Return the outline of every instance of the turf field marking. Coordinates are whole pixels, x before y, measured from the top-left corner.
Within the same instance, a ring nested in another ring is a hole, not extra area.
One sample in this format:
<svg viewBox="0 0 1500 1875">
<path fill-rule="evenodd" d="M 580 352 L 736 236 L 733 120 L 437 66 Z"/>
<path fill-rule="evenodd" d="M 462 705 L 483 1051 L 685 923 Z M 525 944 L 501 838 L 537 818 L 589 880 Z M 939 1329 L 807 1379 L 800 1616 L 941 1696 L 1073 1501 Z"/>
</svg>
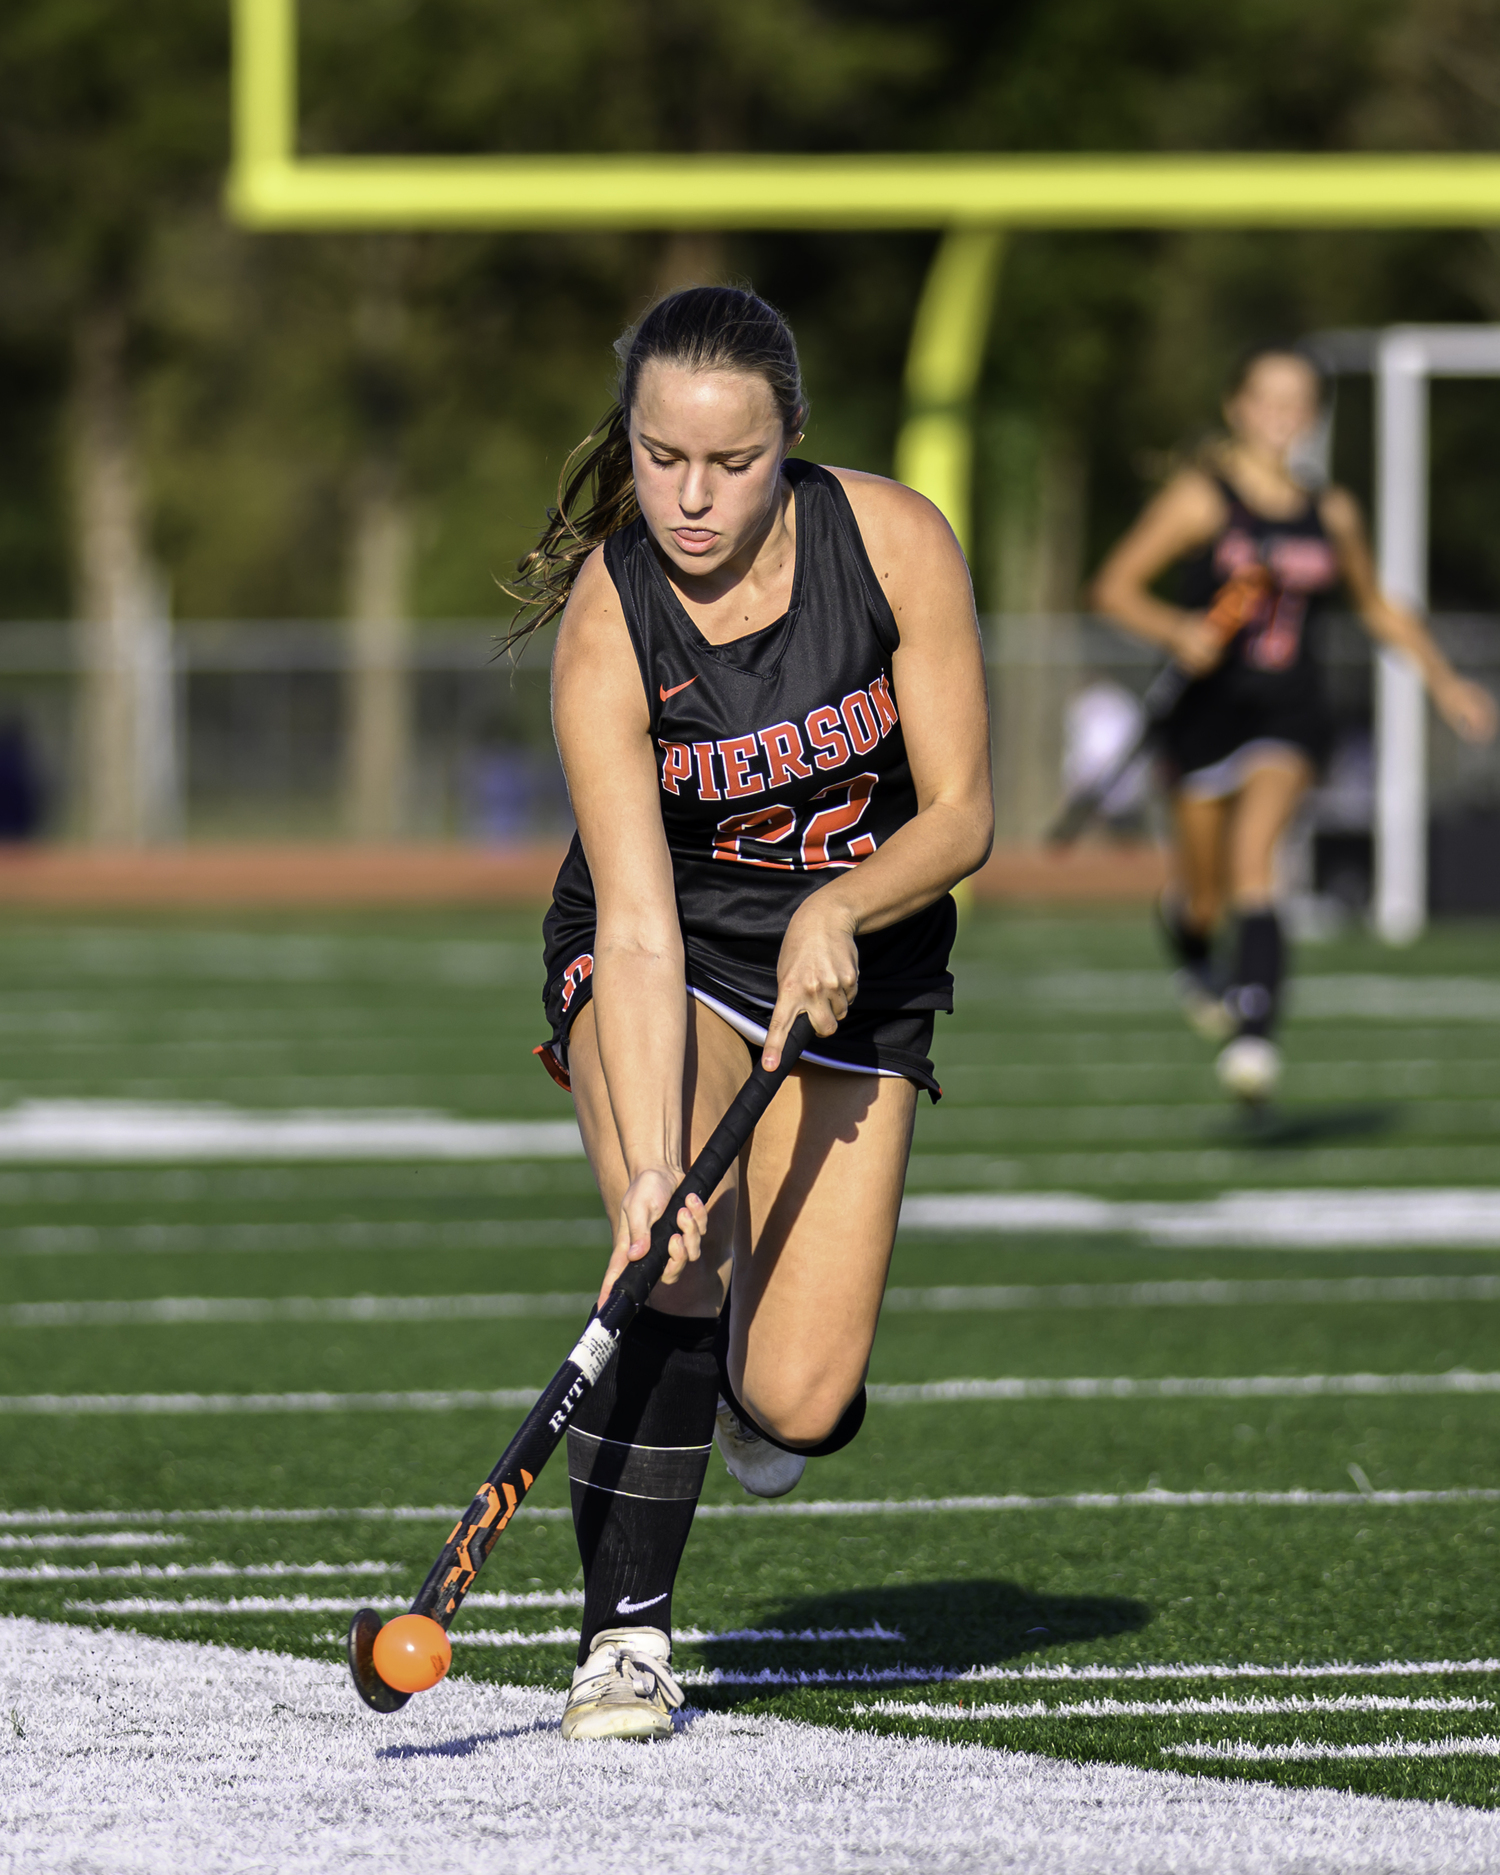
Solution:
<svg viewBox="0 0 1500 1875">
<path fill-rule="evenodd" d="M 116 1615 L 212 1614 L 262 1615 L 289 1613 L 348 1613 L 364 1605 L 383 1611 L 407 1611 L 411 1597 L 375 1595 L 365 1599 L 303 1595 L 173 1599 L 158 1597 L 125 1597 L 94 1601 L 67 1601 L 64 1606 L 71 1612 Z M 471 1592 L 464 1600 L 469 1609 L 502 1609 L 583 1606 L 584 1597 L 580 1590 L 518 1592 Z"/>
<path fill-rule="evenodd" d="M 492 1159 L 582 1157 L 584 1148 L 572 1120 L 522 1122 L 463 1119 L 419 1109 L 253 1111 L 212 1103 L 135 1102 L 114 1100 L 25 1100 L 0 1113 L 0 1159 L 23 1162 L 144 1161 L 174 1163 L 193 1160 Z"/>
<path fill-rule="evenodd" d="M 216 1579 L 275 1579 L 341 1577 L 392 1573 L 405 1567 L 401 1564 L 379 1561 L 363 1561 L 340 1564 L 321 1562 L 301 1564 L 279 1562 L 243 1565 L 223 1563 L 154 1565 L 137 1563 L 111 1566 L 92 1565 L 73 1567 L 52 1564 L 0 1567 L 0 1581 L 45 1583 L 122 1581 L 159 1582 Z"/>
<path fill-rule="evenodd" d="M 764 1668 L 755 1671 L 713 1668 L 687 1669 L 677 1676 L 684 1685 L 794 1687 L 905 1684 L 1115 1680 L 1392 1677 L 1500 1671 L 1500 1661 L 1475 1662 L 1385 1663 L 1379 1666 L 1325 1665 L 1265 1667 L 1250 1665 L 1235 1667 L 1195 1666 L 1175 1664 L 1134 1668 L 1016 1668 L 985 1667 L 951 1668 L 936 1665 L 818 1669 Z"/>
<path fill-rule="evenodd" d="M 720 1631 L 673 1627 L 673 1643 L 799 1643 L 865 1640 L 904 1642 L 904 1633 L 877 1625 L 865 1627 L 791 1630 L 746 1628 Z M 576 1646 L 579 1638 L 576 1627 L 558 1628 L 539 1631 L 474 1629 L 453 1631 L 450 1637 L 454 1644 L 482 1645 L 500 1648 L 563 1645 Z"/>
<path fill-rule="evenodd" d="M 887 1289 L 883 1308 L 898 1313 L 986 1312 L 1174 1307 L 1500 1301 L 1500 1275 L 1470 1277 L 1419 1277 L 1320 1279 L 1160 1281 L 1125 1284 L 962 1286 Z M 360 1323 L 368 1322 L 569 1317 L 585 1313 L 594 1300 L 593 1292 L 450 1295 L 256 1298 L 165 1297 L 142 1300 L 66 1301 L 15 1304 L 0 1308 L 0 1327 L 21 1328 L 134 1325 L 183 1325 L 282 1321 Z"/>
<path fill-rule="evenodd" d="M 385 1296 L 253 1298 L 164 1297 L 142 1300 L 23 1303 L 0 1308 L 0 1327 L 16 1328 L 139 1325 L 256 1324 L 276 1321 L 360 1323 L 562 1317 L 583 1319 L 596 1299 L 597 1291 L 569 1293 L 514 1293 L 436 1296 Z"/>
<path fill-rule="evenodd" d="M 1307 1696 L 1148 1700 L 1099 1699 L 1064 1702 L 994 1703 L 974 1706 L 883 1700 L 850 1708 L 852 1713 L 968 1722 L 1015 1719 L 1189 1716 L 1268 1716 L 1310 1714 L 1419 1712 L 1470 1712 L 1494 1710 L 1494 1702 L 1470 1697 L 1422 1697 L 1340 1694 L 1328 1696 Z"/>
<path fill-rule="evenodd" d="M 1377 1020 L 1457 1023 L 1500 1022 L 1500 985 L 1493 979 L 1456 976 L 1407 976 L 1367 973 L 1301 973 L 1290 991 L 1297 1021 Z M 1166 974 L 1154 971 L 1081 969 L 993 980 L 997 994 L 984 995 L 983 978 L 965 984 L 966 995 L 975 1000 L 1037 1003 L 1063 1009 L 1110 1015 L 1165 1014 L 1174 1007 Z"/>
<path fill-rule="evenodd" d="M 1438 1374 L 1384 1374 L 1219 1376 L 1138 1378 L 1129 1376 L 1109 1377 L 963 1379 L 911 1384 L 869 1384 L 868 1393 L 871 1404 L 904 1405 L 951 1401 L 1016 1401 L 1042 1399 L 1082 1400 L 1321 1397 L 1500 1393 L 1500 1374 L 1453 1370 Z"/>
<path fill-rule="evenodd" d="M 1206 1742 L 1160 1747 L 1165 1754 L 1202 1760 L 1227 1760 L 1241 1762 L 1306 1762 L 1343 1760 L 1432 1759 L 1468 1756 L 1489 1758 L 1500 1757 L 1500 1737 L 1486 1735 L 1417 1741 L 1396 1740 L 1362 1744 L 1347 1744 L 1295 1741 L 1282 1745 L 1259 1745 L 1246 1741 Z"/>
<path fill-rule="evenodd" d="M 602 1216 L 524 1220 L 397 1220 L 374 1222 L 342 1220 L 222 1225 L 187 1224 L 106 1226 L 42 1224 L 0 1229 L 0 1256 L 60 1256 L 86 1254 L 247 1253 L 312 1249 L 322 1252 L 401 1250 L 477 1250 L 568 1247 L 607 1248 L 610 1233 Z M 231 1319 L 265 1320 L 273 1317 L 249 1315 Z M 100 1321 L 136 1319 L 101 1315 Z M 229 1306 L 252 1307 L 265 1305 L 230 1302 Z M 577 1306 L 577 1297 L 570 1297 L 569 1314 Z M 594 1299 L 592 1293 L 584 1298 L 585 1309 Z M 93 1308 L 130 1305 L 89 1304 Z M 26 1305 L 44 1310 L 54 1305 Z"/>
<path fill-rule="evenodd" d="M 183 1544 L 187 1538 L 161 1533 L 114 1532 L 91 1534 L 0 1534 L 0 1551 L 35 1551 L 160 1548 Z"/>
<path fill-rule="evenodd" d="M 1439 1374 L 1377 1374 L 1139 1378 L 1130 1376 L 1047 1378 L 957 1379 L 908 1384 L 869 1384 L 870 1403 L 894 1406 L 959 1401 L 1009 1402 L 1044 1399 L 1090 1400 L 1321 1397 L 1500 1393 L 1500 1374 L 1455 1370 Z M 114 1415 L 207 1415 L 482 1410 L 533 1406 L 536 1389 L 499 1389 L 354 1393 L 308 1392 L 237 1394 L 75 1394 L 0 1395 L 0 1414 L 43 1416 Z"/>
<path fill-rule="evenodd" d="M 933 1498 L 818 1500 L 748 1504 L 699 1504 L 696 1519 L 779 1517 L 852 1517 L 1073 1510 L 1200 1509 L 1255 1507 L 1326 1509 L 1500 1503 L 1500 1488 L 1458 1487 L 1430 1489 L 1373 1489 L 1369 1491 L 1267 1490 L 1174 1491 L 1157 1488 L 1136 1492 L 1041 1495 L 1017 1494 Z M 372 1507 L 261 1508 L 115 1512 L 17 1511 L 0 1513 L 0 1523 L 13 1525 L 110 1523 L 115 1524 L 300 1524 L 329 1521 L 453 1523 L 465 1507 Z M 523 1505 L 514 1514 L 515 1520 L 566 1521 L 572 1516 L 567 1508 Z"/>
<path fill-rule="evenodd" d="M 906 1197 L 901 1210 L 902 1230 L 931 1232 L 1044 1232 L 1137 1234 L 1158 1245 L 1221 1245 L 1235 1247 L 1367 1248 L 1409 1246 L 1500 1248 L 1500 1189 L 1455 1189 L 1366 1188 L 1358 1189 L 1291 1189 L 1227 1192 L 1210 1200 L 1173 1202 L 1115 1201 L 1067 1192 L 934 1194 Z M 1097 1177 L 1111 1176 L 1102 1166 Z"/>
<path fill-rule="evenodd" d="M 966 1189 L 966 1195 L 1022 1190 L 1029 1184 L 1065 1193 L 1078 1184 L 1088 1187 L 1197 1184 L 1223 1189 L 1246 1177 L 1246 1148 L 1235 1149 L 1058 1151 L 1009 1149 L 1005 1158 L 995 1154 L 914 1152 L 908 1164 L 908 1192 Z M 1295 1166 L 1302 1179 L 1318 1181 L 1320 1188 L 1367 1189 L 1405 1179 L 1406 1187 L 1473 1186 L 1494 1178 L 1495 1154 L 1492 1142 L 1469 1146 L 1426 1142 L 1366 1148 L 1309 1146 L 1297 1151 Z M 1276 1174 L 1291 1163 L 1281 1156 L 1257 1155 L 1259 1166 L 1268 1174 L 1267 1189 L 1276 1188 Z M 1291 1247 L 1342 1248 L 1339 1244 L 1309 1243 Z"/>
</svg>

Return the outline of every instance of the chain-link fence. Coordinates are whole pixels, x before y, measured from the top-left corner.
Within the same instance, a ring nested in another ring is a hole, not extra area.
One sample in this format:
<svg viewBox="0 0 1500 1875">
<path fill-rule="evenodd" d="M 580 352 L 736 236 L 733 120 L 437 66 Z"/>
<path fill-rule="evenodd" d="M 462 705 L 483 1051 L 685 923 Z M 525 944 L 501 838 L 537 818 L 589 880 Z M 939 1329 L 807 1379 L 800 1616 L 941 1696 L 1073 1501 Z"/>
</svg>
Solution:
<svg viewBox="0 0 1500 1875">
<path fill-rule="evenodd" d="M 146 757 L 159 837 L 201 840 L 341 838 L 351 823 L 348 747 L 354 699 L 347 628 L 334 621 L 178 622 L 140 673 L 142 720 L 153 725 Z M 412 839 L 507 843 L 555 838 L 572 825 L 548 717 L 548 644 L 535 644 L 517 666 L 497 654 L 493 623 L 455 621 L 415 627 L 405 679 L 401 832 Z M 995 726 L 998 837 L 1022 845 L 1040 839 L 1068 783 L 1095 769 L 1135 730 L 1142 694 L 1160 658 L 1092 616 L 999 615 L 984 620 Z M 77 830 L 81 675 L 77 628 L 55 623 L 0 625 L 0 839 L 67 838 Z M 1335 617 L 1327 634 L 1327 666 L 1338 727 L 1333 754 L 1294 844 L 1290 863 L 1300 886 L 1360 905 L 1370 890 L 1373 779 L 1371 645 L 1355 621 Z M 1500 909 L 1500 748 L 1467 746 L 1434 718 L 1429 751 L 1434 910 Z M 1500 690 L 1500 618 L 1450 614 L 1433 620 L 1437 636 L 1458 667 Z M 1138 839 L 1159 833 L 1160 804 L 1146 763 L 1111 798 L 1098 838 Z"/>
</svg>

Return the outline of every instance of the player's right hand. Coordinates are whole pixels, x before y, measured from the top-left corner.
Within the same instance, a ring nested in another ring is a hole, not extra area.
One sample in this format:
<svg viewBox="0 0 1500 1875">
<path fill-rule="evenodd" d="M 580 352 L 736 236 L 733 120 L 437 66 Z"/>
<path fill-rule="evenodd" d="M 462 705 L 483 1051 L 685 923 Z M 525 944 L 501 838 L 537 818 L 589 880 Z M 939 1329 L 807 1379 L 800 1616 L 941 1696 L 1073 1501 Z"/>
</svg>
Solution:
<svg viewBox="0 0 1500 1875">
<path fill-rule="evenodd" d="M 1170 647 L 1171 656 L 1176 663 L 1194 677 L 1206 675 L 1221 662 L 1228 647 L 1224 636 L 1204 614 L 1184 614 L 1173 635 Z"/>
<path fill-rule="evenodd" d="M 648 1168 L 637 1174 L 627 1190 L 616 1226 L 613 1250 L 599 1293 L 598 1306 L 602 1308 L 614 1283 L 630 1263 L 642 1259 L 649 1247 L 652 1227 L 663 1214 L 683 1176 L 681 1170 L 665 1166 Z M 707 1211 L 701 1198 L 691 1195 L 677 1213 L 678 1228 L 669 1245 L 669 1262 L 660 1282 L 668 1287 L 678 1280 L 689 1263 L 699 1260 Z"/>
</svg>

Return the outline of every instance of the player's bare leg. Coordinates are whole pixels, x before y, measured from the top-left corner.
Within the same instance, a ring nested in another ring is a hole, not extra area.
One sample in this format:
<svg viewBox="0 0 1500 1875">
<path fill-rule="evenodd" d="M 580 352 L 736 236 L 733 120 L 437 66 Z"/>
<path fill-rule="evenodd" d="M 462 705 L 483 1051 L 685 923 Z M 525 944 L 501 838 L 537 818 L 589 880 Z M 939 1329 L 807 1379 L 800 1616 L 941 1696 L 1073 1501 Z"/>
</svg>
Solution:
<svg viewBox="0 0 1500 1875">
<path fill-rule="evenodd" d="M 1313 775 L 1309 761 L 1291 749 L 1268 754 L 1251 769 L 1235 797 L 1227 831 L 1227 859 L 1230 893 L 1238 924 L 1238 952 L 1229 999 L 1237 1017 L 1237 1033 L 1218 1059 L 1218 1075 L 1224 1087 L 1251 1104 L 1267 1099 L 1280 1077 L 1280 1055 L 1272 1038 L 1284 968 L 1284 938 L 1275 908 L 1275 869 L 1278 844 L 1295 815 Z"/>
</svg>

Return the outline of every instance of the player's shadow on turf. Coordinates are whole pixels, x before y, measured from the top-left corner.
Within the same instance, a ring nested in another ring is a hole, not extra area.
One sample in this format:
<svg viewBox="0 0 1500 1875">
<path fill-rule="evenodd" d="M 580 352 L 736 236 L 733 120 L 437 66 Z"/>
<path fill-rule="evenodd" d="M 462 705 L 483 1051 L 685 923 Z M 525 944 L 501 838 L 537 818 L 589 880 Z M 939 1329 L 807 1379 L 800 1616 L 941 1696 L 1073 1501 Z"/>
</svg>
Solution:
<svg viewBox="0 0 1500 1875">
<path fill-rule="evenodd" d="M 801 1597 L 767 1611 L 755 1623 L 787 1632 L 877 1629 L 902 1636 L 899 1642 L 872 1637 L 817 1643 L 815 1661 L 810 1650 L 808 1665 L 871 1669 L 887 1665 L 927 1664 L 955 1668 L 990 1665 L 1069 1642 L 1106 1638 L 1143 1629 L 1153 1616 L 1148 1604 L 1124 1596 L 1055 1594 L 999 1578 L 922 1582 Z M 715 1665 L 743 1665 L 755 1649 L 734 1642 L 702 1644 Z"/>
<path fill-rule="evenodd" d="M 1229 1123 L 1216 1129 L 1217 1136 L 1227 1143 L 1255 1149 L 1296 1149 L 1338 1140 L 1373 1137 L 1392 1130 L 1402 1117 L 1402 1110 L 1395 1105 L 1292 1109 L 1269 1107 L 1234 1116 Z"/>
<path fill-rule="evenodd" d="M 378 1749 L 375 1754 L 376 1759 L 400 1761 L 434 1758 L 464 1758 L 472 1755 L 483 1747 L 535 1734 L 557 1730 L 555 1720 L 538 1720 L 527 1724 L 423 1745 L 401 1744 Z"/>
</svg>

